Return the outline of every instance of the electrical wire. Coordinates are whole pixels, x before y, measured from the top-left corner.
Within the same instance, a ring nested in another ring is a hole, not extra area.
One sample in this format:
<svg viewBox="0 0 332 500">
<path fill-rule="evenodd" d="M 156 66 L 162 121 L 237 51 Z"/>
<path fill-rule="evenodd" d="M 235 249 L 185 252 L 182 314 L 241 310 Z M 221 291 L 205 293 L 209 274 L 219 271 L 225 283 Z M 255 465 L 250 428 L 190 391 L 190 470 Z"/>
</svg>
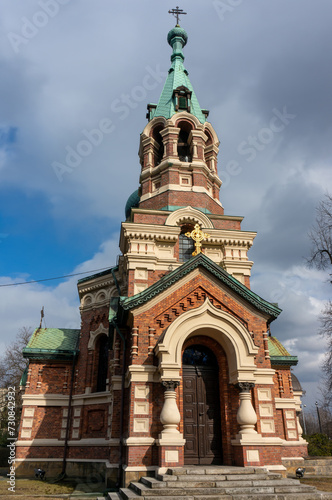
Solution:
<svg viewBox="0 0 332 500">
<path fill-rule="evenodd" d="M 102 268 L 89 271 L 71 274 L 65 275 L 59 277 L 47 278 L 38 280 L 34 280 L 22 282 L 14 283 L 0 284 L 0 287 L 5 287 L 23 285 L 28 284 L 37 283 L 54 280 L 57 280 L 69 277 L 92 273 L 103 270 L 110 269 L 110 267 L 104 267 L 106 268 Z"/>
</svg>

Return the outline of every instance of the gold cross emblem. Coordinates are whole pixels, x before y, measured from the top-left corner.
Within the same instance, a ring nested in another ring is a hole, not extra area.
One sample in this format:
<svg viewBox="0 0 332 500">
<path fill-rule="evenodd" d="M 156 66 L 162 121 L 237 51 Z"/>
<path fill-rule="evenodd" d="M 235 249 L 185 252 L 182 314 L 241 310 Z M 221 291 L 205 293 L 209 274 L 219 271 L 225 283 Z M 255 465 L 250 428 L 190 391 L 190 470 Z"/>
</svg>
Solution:
<svg viewBox="0 0 332 500">
<path fill-rule="evenodd" d="M 200 243 L 204 240 L 210 237 L 210 235 L 206 233 L 203 233 L 199 225 L 200 224 L 195 224 L 194 230 L 190 232 L 185 233 L 185 237 L 186 236 L 193 239 L 195 243 L 195 251 L 191 254 L 194 256 L 198 255 L 201 251 L 202 244 Z"/>
</svg>

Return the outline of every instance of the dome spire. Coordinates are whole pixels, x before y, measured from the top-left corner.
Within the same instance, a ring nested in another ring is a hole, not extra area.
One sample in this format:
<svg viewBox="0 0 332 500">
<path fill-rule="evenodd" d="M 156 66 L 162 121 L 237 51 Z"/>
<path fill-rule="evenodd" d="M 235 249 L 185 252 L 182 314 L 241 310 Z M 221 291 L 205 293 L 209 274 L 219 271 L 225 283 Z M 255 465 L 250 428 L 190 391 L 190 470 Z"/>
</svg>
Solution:
<svg viewBox="0 0 332 500">
<path fill-rule="evenodd" d="M 149 120 L 159 116 L 163 116 L 168 119 L 176 113 L 185 110 L 195 116 L 201 123 L 205 123 L 208 112 L 200 107 L 196 96 L 188 76 L 188 72 L 183 65 L 184 59 L 184 55 L 182 49 L 186 45 L 188 38 L 186 31 L 178 25 L 179 19 L 179 15 L 187 14 L 177 7 L 168 12 L 175 16 L 177 20 L 176 26 L 169 31 L 167 38 L 168 44 L 172 47 L 173 51 L 171 57 L 171 68 L 169 69 L 167 78 L 157 105 L 148 105 L 149 112 L 147 116 Z M 186 99 L 179 99 L 183 97 Z"/>
</svg>

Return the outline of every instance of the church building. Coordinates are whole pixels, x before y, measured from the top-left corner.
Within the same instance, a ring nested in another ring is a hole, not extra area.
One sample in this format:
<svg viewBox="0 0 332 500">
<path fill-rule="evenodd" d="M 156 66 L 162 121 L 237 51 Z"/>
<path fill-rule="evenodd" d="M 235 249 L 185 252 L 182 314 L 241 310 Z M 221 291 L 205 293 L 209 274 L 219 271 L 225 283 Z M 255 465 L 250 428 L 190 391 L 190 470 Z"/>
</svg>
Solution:
<svg viewBox="0 0 332 500">
<path fill-rule="evenodd" d="M 281 312 L 277 305 L 258 296 L 250 287 L 252 262 L 247 255 L 257 233 L 241 230 L 242 217 L 225 214 L 219 195 L 221 181 L 218 172 L 219 141 L 206 109 L 201 108 L 185 67 L 183 49 L 187 42 L 187 32 L 177 24 L 168 34 L 167 40 L 172 50 L 170 67 L 158 104 L 148 104 L 147 123 L 140 136 L 139 157 L 141 165 L 138 190 L 129 197 L 120 234 L 120 256 L 115 267 L 78 281 L 81 321 L 81 329 L 37 328 L 23 353 L 29 361 L 17 447 L 17 474 L 28 474 L 37 466 L 45 469 L 48 477 L 63 472 L 76 475 L 101 474 L 110 483 L 127 484 L 131 480 L 173 467 L 205 464 L 265 467 L 273 471 L 283 471 L 282 458 L 307 456 L 307 447 L 299 422 L 301 388 L 290 369 L 298 362 L 271 333 L 271 324 Z"/>
</svg>

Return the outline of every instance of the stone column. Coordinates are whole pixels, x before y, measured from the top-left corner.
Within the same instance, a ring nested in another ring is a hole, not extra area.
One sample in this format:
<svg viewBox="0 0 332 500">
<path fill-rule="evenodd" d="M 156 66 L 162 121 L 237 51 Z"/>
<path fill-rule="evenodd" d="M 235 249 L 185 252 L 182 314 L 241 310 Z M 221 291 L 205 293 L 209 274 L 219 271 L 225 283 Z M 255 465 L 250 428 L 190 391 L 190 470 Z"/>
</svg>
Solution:
<svg viewBox="0 0 332 500">
<path fill-rule="evenodd" d="M 165 389 L 164 396 L 164 404 L 160 416 L 161 423 L 163 424 L 163 428 L 156 443 L 158 447 L 159 463 L 160 468 L 158 472 L 164 474 L 168 467 L 172 466 L 176 467 L 183 466 L 184 460 L 184 450 L 185 441 L 182 434 L 178 431 L 178 425 L 181 419 L 180 413 L 176 401 L 176 394 L 175 390 L 179 385 L 179 381 L 168 380 L 161 382 Z"/>
<path fill-rule="evenodd" d="M 241 382 L 236 385 L 240 390 L 240 396 L 239 394 L 240 401 L 240 405 L 237 414 L 237 421 L 240 426 L 240 435 L 247 434 L 257 434 L 257 431 L 255 429 L 255 425 L 257 422 L 257 416 L 255 411 L 252 405 L 251 398 L 251 390 L 254 386 L 254 383 L 246 382 Z"/>
<path fill-rule="evenodd" d="M 176 399 L 176 394 L 175 390 L 179 385 L 179 381 L 169 380 L 171 381 L 163 381 L 162 384 L 165 388 L 164 397 L 164 404 L 160 416 L 161 423 L 163 424 L 164 428 L 162 432 L 162 437 L 165 437 L 165 435 L 178 435 L 180 434 L 177 428 L 181 418 L 180 413 L 177 406 Z"/>
</svg>

